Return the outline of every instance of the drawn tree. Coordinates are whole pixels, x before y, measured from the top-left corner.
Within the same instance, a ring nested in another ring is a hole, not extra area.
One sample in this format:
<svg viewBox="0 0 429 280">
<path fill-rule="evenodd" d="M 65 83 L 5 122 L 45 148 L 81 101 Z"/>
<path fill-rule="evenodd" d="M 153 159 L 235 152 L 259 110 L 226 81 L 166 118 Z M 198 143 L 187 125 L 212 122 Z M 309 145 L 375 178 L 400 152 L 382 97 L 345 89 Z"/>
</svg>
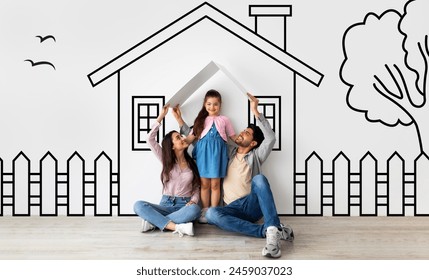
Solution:
<svg viewBox="0 0 429 280">
<path fill-rule="evenodd" d="M 345 58 L 340 69 L 340 78 L 349 88 L 347 95 L 347 104 L 351 109 L 365 114 L 365 118 L 370 122 L 379 122 L 390 127 L 401 125 L 415 127 L 420 147 L 420 151 L 424 153 L 424 140 L 429 141 L 429 107 L 426 103 L 428 90 L 429 62 L 429 48 L 428 44 L 429 24 L 429 0 L 410 0 L 405 5 L 405 12 L 402 14 L 395 10 L 388 10 L 379 16 L 373 13 L 367 14 L 363 21 L 350 26 L 346 31 L 343 38 L 343 50 Z"/>
</svg>

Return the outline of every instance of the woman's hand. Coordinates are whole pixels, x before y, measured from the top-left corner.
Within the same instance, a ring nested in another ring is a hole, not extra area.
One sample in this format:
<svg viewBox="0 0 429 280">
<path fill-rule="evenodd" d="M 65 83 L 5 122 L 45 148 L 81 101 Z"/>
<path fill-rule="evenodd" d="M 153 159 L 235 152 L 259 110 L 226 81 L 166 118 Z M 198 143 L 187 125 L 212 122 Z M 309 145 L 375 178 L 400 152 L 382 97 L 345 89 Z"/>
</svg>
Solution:
<svg viewBox="0 0 429 280">
<path fill-rule="evenodd" d="M 191 206 L 189 205 L 197 204 L 195 202 L 191 200 L 192 201 L 190 201 L 185 205 L 187 206 Z"/>
<path fill-rule="evenodd" d="M 160 114 L 157 119 L 157 120 L 160 124 L 161 122 L 165 117 L 168 113 L 168 112 L 170 105 L 168 104 L 166 104 L 162 109 Z"/>
<path fill-rule="evenodd" d="M 182 127 L 184 123 L 184 120 L 183 122 L 181 111 L 179 107 L 179 104 L 178 104 L 172 108 L 173 115 L 178 123 L 180 128 L 181 127 Z"/>
</svg>

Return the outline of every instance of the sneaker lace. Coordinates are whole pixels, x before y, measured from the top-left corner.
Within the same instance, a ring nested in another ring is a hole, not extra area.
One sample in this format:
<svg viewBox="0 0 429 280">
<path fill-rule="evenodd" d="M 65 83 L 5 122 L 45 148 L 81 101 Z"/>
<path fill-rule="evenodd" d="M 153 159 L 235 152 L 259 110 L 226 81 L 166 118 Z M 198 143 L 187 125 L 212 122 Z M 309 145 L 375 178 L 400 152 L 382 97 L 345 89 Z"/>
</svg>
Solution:
<svg viewBox="0 0 429 280">
<path fill-rule="evenodd" d="M 268 234 L 266 238 L 267 244 L 276 245 L 279 243 L 280 235 L 279 231 L 274 234 Z"/>
</svg>

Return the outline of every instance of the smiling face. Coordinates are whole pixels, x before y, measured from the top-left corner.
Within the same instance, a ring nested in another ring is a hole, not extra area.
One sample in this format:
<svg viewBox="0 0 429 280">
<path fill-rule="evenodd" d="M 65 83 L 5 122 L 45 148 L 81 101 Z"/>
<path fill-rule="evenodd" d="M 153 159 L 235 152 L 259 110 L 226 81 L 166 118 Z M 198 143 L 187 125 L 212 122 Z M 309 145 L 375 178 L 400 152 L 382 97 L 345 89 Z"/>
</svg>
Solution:
<svg viewBox="0 0 429 280">
<path fill-rule="evenodd" d="M 185 138 L 181 136 L 178 132 L 173 132 L 171 138 L 172 142 L 172 146 L 173 150 L 177 150 L 179 151 L 184 149 L 188 147 L 189 145 L 190 144 L 186 143 Z"/>
<path fill-rule="evenodd" d="M 221 104 L 220 100 L 218 98 L 214 97 L 208 97 L 205 102 L 204 104 L 205 108 L 208 113 L 209 116 L 216 116 L 220 114 Z"/>
<path fill-rule="evenodd" d="M 250 128 L 246 128 L 236 137 L 235 142 L 238 146 L 243 147 L 248 147 L 252 144 L 253 140 L 253 130 Z"/>
</svg>

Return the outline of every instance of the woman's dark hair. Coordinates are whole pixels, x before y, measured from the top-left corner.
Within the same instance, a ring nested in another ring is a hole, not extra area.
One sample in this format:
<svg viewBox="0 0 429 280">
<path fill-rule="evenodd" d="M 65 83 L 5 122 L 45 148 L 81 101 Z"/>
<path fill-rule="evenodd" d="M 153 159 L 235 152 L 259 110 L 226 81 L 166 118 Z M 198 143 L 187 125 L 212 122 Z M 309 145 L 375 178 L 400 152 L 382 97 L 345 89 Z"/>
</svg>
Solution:
<svg viewBox="0 0 429 280">
<path fill-rule="evenodd" d="M 193 131 L 194 134 L 197 138 L 198 139 L 203 131 L 204 130 L 204 126 L 205 120 L 208 115 L 208 113 L 206 109 L 205 108 L 205 104 L 208 98 L 215 97 L 213 98 L 218 98 L 220 103 L 222 103 L 222 98 L 219 92 L 213 89 L 211 89 L 206 93 L 202 107 L 196 118 L 194 122 Z"/>
<path fill-rule="evenodd" d="M 164 186 L 170 179 L 170 173 L 177 161 L 176 155 L 173 150 L 173 133 L 179 133 L 173 130 L 166 134 L 161 144 L 162 146 L 162 164 L 163 166 L 161 174 L 161 181 Z M 184 151 L 184 155 L 189 167 L 193 174 L 192 188 L 193 190 L 200 185 L 200 178 L 196 164 L 189 154 L 186 147 Z"/>
</svg>

